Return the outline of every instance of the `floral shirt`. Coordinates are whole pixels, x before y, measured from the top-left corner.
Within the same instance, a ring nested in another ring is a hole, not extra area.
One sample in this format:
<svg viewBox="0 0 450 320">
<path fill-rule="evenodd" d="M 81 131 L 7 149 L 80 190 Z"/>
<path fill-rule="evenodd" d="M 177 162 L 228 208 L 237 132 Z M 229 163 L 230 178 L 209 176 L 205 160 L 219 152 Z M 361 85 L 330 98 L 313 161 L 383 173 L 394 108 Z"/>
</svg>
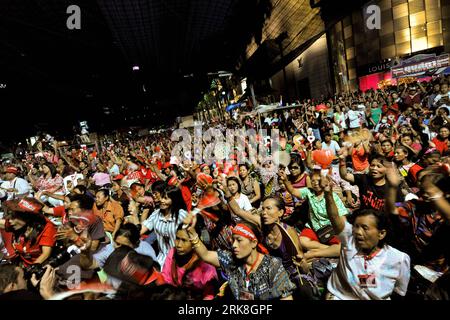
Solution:
<svg viewBox="0 0 450 320">
<path fill-rule="evenodd" d="M 269 255 L 264 255 L 262 261 L 256 270 L 249 275 L 248 287 L 247 285 L 245 265 L 237 264 L 230 251 L 218 250 L 218 258 L 222 269 L 227 276 L 230 289 L 234 297 L 239 300 L 251 299 L 258 300 L 270 300 L 284 298 L 290 296 L 296 287 L 290 280 L 288 274 L 284 268 L 281 259 L 273 257 Z M 250 299 L 248 294 L 244 295 L 246 293 L 252 294 Z"/>
<path fill-rule="evenodd" d="M 58 174 L 53 178 L 47 179 L 43 177 L 41 177 L 37 180 L 36 184 L 38 191 L 45 191 L 53 193 L 62 192 L 63 192 L 63 184 L 64 186 L 63 178 Z"/>
</svg>

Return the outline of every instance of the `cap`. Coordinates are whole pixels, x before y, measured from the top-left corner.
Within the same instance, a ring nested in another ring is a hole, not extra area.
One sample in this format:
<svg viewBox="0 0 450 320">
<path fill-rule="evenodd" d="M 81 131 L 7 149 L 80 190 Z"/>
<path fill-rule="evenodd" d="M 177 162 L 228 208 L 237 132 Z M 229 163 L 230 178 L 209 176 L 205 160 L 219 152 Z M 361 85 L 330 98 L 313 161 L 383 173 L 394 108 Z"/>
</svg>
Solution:
<svg viewBox="0 0 450 320">
<path fill-rule="evenodd" d="M 7 167 L 5 171 L 7 173 L 9 173 L 18 174 L 19 170 L 18 168 L 11 166 L 9 167 Z"/>
<path fill-rule="evenodd" d="M 40 213 L 43 206 L 37 199 L 29 197 L 25 197 L 25 198 L 6 201 L 4 204 L 7 210 L 15 212 L 36 213 Z"/>
<path fill-rule="evenodd" d="M 105 263 L 104 268 L 105 272 L 112 277 L 114 277 L 126 282 L 133 284 L 144 286 L 149 284 L 156 280 L 155 276 L 158 272 L 155 269 L 159 269 L 159 265 L 149 256 L 142 255 L 130 248 L 125 246 L 121 246 L 115 250 L 108 258 Z"/>
<path fill-rule="evenodd" d="M 209 185 L 213 183 L 213 178 L 209 175 L 203 173 L 199 173 L 197 176 L 196 181 L 197 179 L 197 183 L 207 184 Z"/>
<path fill-rule="evenodd" d="M 163 169 L 170 168 L 172 166 L 170 162 L 165 162 L 163 166 Z"/>
</svg>

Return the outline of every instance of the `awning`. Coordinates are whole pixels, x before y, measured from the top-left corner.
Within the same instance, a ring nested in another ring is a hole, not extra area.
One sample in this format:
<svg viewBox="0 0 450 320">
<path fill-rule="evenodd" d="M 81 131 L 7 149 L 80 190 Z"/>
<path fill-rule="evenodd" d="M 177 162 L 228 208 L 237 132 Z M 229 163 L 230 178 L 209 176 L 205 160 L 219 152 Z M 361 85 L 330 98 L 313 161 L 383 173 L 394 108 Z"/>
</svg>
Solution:
<svg viewBox="0 0 450 320">
<path fill-rule="evenodd" d="M 442 67 L 435 71 L 434 75 L 446 75 L 450 74 L 450 67 Z"/>
</svg>

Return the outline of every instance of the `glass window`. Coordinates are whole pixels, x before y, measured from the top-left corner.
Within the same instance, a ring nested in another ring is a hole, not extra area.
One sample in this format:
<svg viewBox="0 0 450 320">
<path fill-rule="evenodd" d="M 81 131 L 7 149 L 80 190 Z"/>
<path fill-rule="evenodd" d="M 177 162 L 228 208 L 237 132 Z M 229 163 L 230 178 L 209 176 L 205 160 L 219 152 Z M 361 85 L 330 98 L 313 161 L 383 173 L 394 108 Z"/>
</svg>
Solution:
<svg viewBox="0 0 450 320">
<path fill-rule="evenodd" d="M 408 11 L 408 4 L 406 3 L 398 5 L 394 7 L 393 8 L 393 17 L 394 19 L 398 19 L 403 17 L 408 16 L 409 12 Z"/>
<path fill-rule="evenodd" d="M 430 36 L 443 33 L 442 32 L 442 23 L 439 19 L 439 21 L 430 22 L 426 24 L 426 29 L 428 36 Z"/>
<path fill-rule="evenodd" d="M 348 27 L 347 25 L 344 29 L 344 39 L 346 39 L 352 36 L 352 27 L 350 24 Z"/>
<path fill-rule="evenodd" d="M 412 27 L 411 30 L 411 38 L 414 39 L 415 39 L 427 36 L 426 35 L 426 27 L 425 25 L 421 25 L 421 26 Z"/>
<path fill-rule="evenodd" d="M 438 8 L 434 8 L 428 9 L 427 7 L 426 12 L 426 18 L 427 22 L 431 22 L 436 21 L 441 19 L 441 11 L 439 7 Z"/>
<path fill-rule="evenodd" d="M 409 0 L 409 15 L 417 13 L 422 12 L 425 10 L 425 5 L 423 0 Z"/>
<path fill-rule="evenodd" d="M 353 59 L 355 56 L 355 49 L 353 46 L 352 48 L 348 48 L 346 51 L 346 54 L 347 60 Z"/>
<path fill-rule="evenodd" d="M 388 9 L 390 10 L 392 7 L 391 0 L 380 0 L 378 6 L 379 4 L 380 8 L 382 11 Z"/>
<path fill-rule="evenodd" d="M 427 43 L 427 37 L 423 37 L 419 38 L 413 38 L 411 42 L 411 48 L 412 52 L 414 52 L 426 49 L 428 48 Z"/>
<path fill-rule="evenodd" d="M 440 0 L 425 0 L 425 6 L 427 10 L 433 8 L 439 8 L 440 6 Z"/>
<path fill-rule="evenodd" d="M 396 45 L 396 54 L 400 56 L 400 55 L 404 55 L 412 53 L 411 52 L 411 50 L 410 41 L 406 41 L 408 42 L 398 43 Z"/>
<path fill-rule="evenodd" d="M 394 34 L 392 33 L 380 37 L 380 46 L 383 47 L 387 47 L 395 44 L 395 41 Z"/>
<path fill-rule="evenodd" d="M 395 41 L 397 44 L 402 43 L 408 41 L 409 43 L 410 39 L 410 29 L 406 29 L 399 31 L 395 32 Z"/>
<path fill-rule="evenodd" d="M 418 13 L 412 14 L 410 16 L 410 26 L 412 27 L 420 25 L 423 25 L 426 21 L 425 12 L 423 11 Z"/>
<path fill-rule="evenodd" d="M 343 19 L 343 24 L 344 28 L 348 26 L 351 26 L 352 22 L 351 20 L 351 16 L 348 16 Z"/>
<path fill-rule="evenodd" d="M 428 48 L 438 47 L 439 46 L 443 46 L 443 38 L 442 34 L 435 34 L 437 35 L 428 36 Z"/>
<path fill-rule="evenodd" d="M 407 16 L 397 19 L 394 19 L 394 31 L 398 31 L 402 30 L 406 28 L 409 28 L 409 17 Z"/>
<path fill-rule="evenodd" d="M 389 21 L 385 23 L 382 23 L 380 31 L 380 35 L 384 35 L 388 34 L 393 33 L 394 29 L 394 26 L 392 21 Z M 382 19 L 381 21 L 383 21 Z"/>
<path fill-rule="evenodd" d="M 391 46 L 381 48 L 381 59 L 386 59 L 391 58 L 395 56 L 396 50 L 395 52 L 396 48 L 395 45 L 389 45 Z"/>
<path fill-rule="evenodd" d="M 350 81 L 351 80 L 352 80 L 356 78 L 356 69 L 349 69 L 348 71 Z"/>
</svg>

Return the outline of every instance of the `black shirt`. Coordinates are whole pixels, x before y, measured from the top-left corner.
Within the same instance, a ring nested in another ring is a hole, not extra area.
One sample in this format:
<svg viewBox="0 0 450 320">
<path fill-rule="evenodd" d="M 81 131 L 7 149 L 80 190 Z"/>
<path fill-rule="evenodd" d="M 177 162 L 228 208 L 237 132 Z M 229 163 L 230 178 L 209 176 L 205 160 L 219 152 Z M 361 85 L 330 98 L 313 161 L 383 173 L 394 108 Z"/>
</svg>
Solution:
<svg viewBox="0 0 450 320">
<path fill-rule="evenodd" d="M 359 193 L 361 205 L 360 208 L 363 209 L 373 209 L 383 211 L 384 209 L 385 202 L 387 190 L 386 189 L 386 185 L 380 186 L 375 185 L 372 177 L 368 174 L 355 174 L 354 177 L 355 183 L 359 188 Z M 403 201 L 402 199 L 403 197 L 398 190 L 397 195 L 397 202 Z"/>
</svg>

